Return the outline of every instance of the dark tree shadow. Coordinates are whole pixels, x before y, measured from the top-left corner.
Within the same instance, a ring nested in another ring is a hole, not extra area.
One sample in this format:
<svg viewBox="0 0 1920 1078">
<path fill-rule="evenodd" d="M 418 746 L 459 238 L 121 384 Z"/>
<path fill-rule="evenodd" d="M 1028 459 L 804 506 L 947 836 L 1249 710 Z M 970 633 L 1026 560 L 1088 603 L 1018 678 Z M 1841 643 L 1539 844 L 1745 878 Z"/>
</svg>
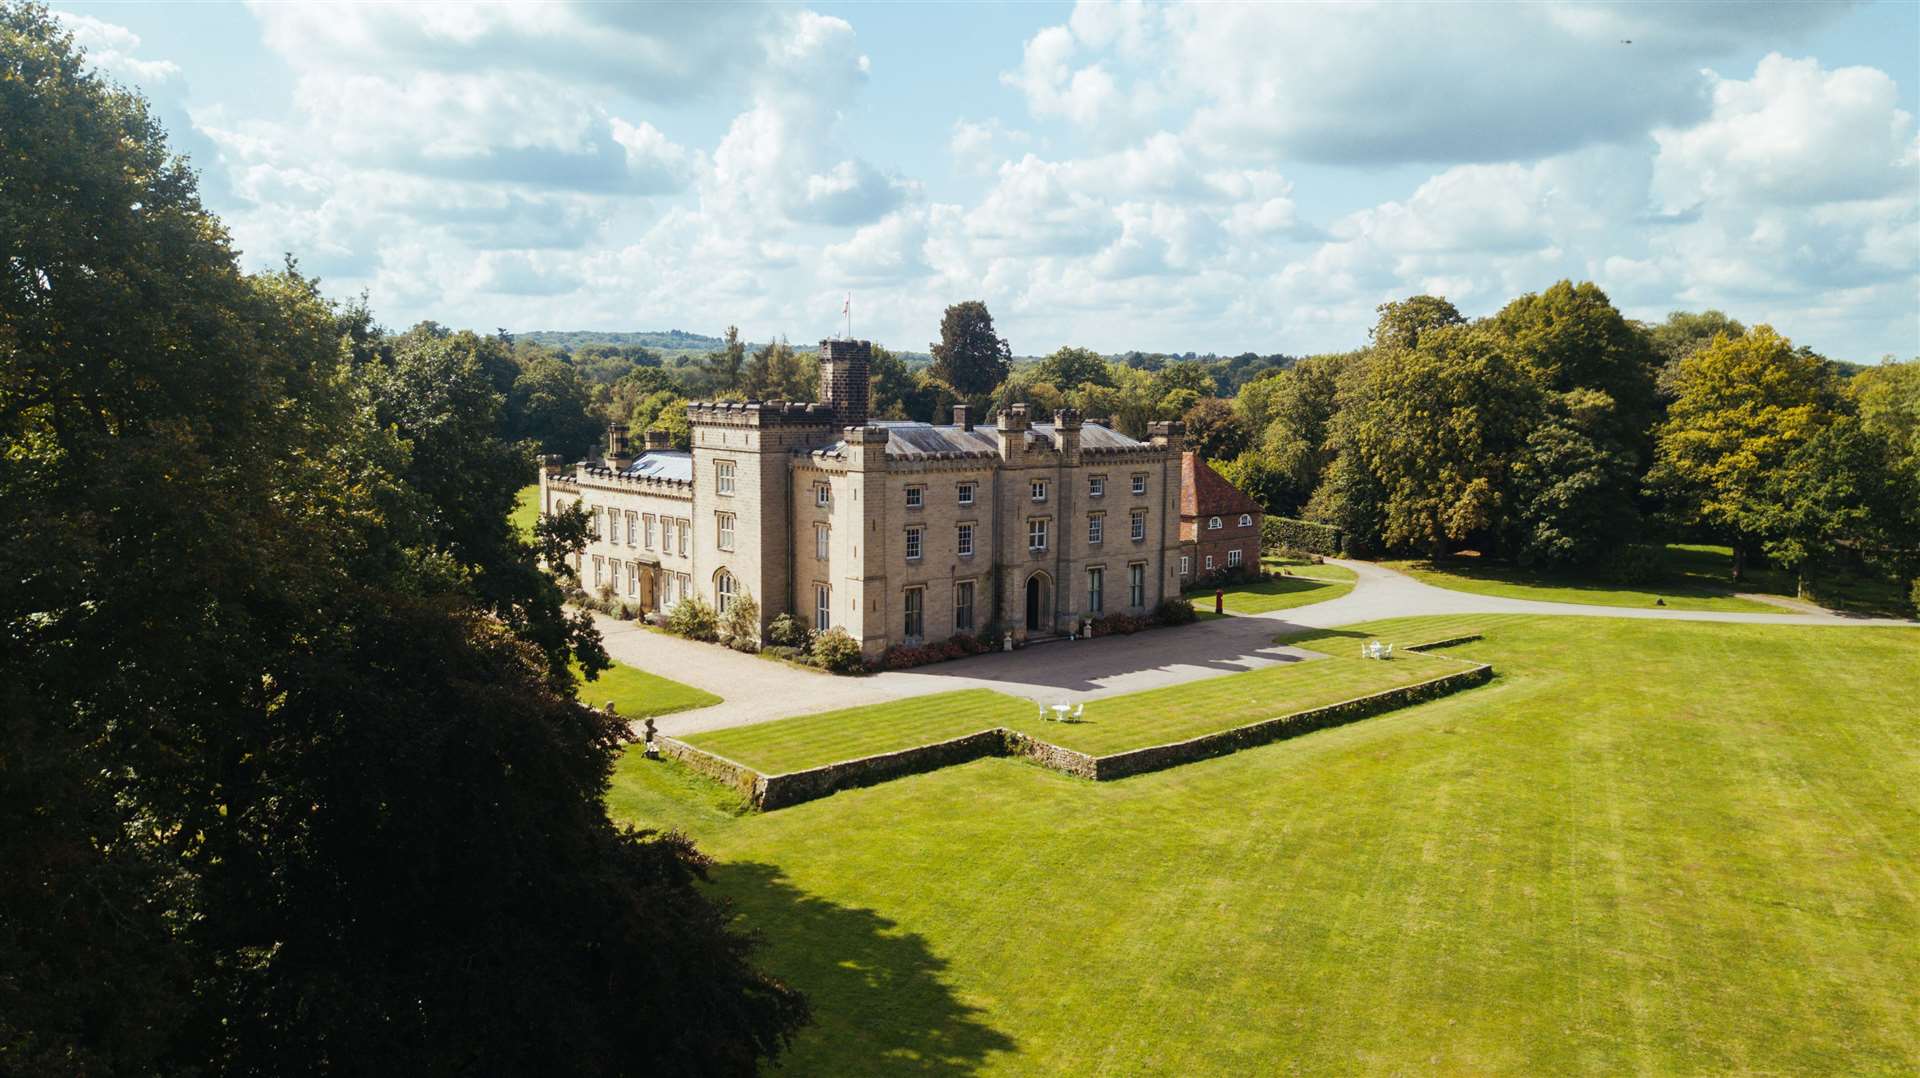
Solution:
<svg viewBox="0 0 1920 1078">
<path fill-rule="evenodd" d="M 960 1002 L 941 978 L 948 964 L 929 950 L 924 939 L 869 910 L 842 906 L 794 887 L 776 866 L 748 861 L 715 865 L 712 879 L 765 944 L 758 958 L 760 966 L 808 994 L 814 1021 L 782 1059 L 779 1069 L 792 1074 L 888 1074 L 963 1075 L 975 1073 L 991 1055 L 1015 1050 L 1014 1040 L 983 1022 L 981 1009 Z"/>
</svg>

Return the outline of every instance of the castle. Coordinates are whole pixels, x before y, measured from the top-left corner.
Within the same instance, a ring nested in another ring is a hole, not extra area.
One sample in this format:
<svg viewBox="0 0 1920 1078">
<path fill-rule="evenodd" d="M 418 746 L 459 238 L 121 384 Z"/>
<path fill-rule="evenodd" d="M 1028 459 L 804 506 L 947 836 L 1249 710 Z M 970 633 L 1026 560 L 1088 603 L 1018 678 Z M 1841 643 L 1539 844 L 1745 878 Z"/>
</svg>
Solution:
<svg viewBox="0 0 1920 1078">
<path fill-rule="evenodd" d="M 641 453 L 632 452 L 624 426 L 610 427 L 605 460 L 541 469 L 540 500 L 545 513 L 577 500 L 589 511 L 593 538 L 576 563 L 584 588 L 606 588 L 652 612 L 697 595 L 722 610 L 749 593 L 759 604 L 761 626 L 788 612 L 817 628 L 842 627 L 873 657 L 892 645 L 931 642 L 992 629 L 1023 640 L 1068 635 L 1104 613 L 1147 614 L 1163 599 L 1178 595 L 1191 566 L 1182 567 L 1182 426 L 1156 422 L 1142 443 L 1064 409 L 1039 422 L 1017 404 L 977 427 L 965 405 L 955 407 L 952 424 L 872 420 L 868 414 L 870 341 L 826 340 L 820 346 L 821 402 L 690 402 L 691 452 L 673 451 L 652 431 Z"/>
</svg>

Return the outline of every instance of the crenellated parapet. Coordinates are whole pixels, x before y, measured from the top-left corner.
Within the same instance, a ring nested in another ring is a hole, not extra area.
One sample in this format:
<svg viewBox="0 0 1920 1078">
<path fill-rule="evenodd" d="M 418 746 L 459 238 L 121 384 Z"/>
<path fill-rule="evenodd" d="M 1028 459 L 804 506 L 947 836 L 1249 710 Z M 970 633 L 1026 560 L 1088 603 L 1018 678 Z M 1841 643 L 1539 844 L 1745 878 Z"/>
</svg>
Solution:
<svg viewBox="0 0 1920 1078">
<path fill-rule="evenodd" d="M 803 426 L 826 428 L 832 426 L 833 410 L 826 405 L 813 402 L 759 401 L 697 401 L 686 404 L 689 422 L 695 424 L 735 427 Z"/>
<path fill-rule="evenodd" d="M 637 476 L 623 473 L 597 463 L 584 463 L 578 466 L 575 479 L 557 478 L 549 481 L 557 488 L 578 490 L 582 480 L 594 487 L 604 489 L 609 488 L 681 499 L 692 498 L 693 481 L 657 476 Z"/>
</svg>

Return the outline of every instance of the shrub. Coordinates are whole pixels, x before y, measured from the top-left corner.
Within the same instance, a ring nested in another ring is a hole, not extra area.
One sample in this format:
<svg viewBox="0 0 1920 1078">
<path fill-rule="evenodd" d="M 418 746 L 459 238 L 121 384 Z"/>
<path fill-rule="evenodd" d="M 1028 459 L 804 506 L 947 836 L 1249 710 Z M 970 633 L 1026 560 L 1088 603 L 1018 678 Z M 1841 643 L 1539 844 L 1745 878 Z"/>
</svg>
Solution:
<svg viewBox="0 0 1920 1078">
<path fill-rule="evenodd" d="M 1336 526 L 1271 515 L 1263 519 L 1261 531 L 1263 548 L 1283 549 L 1325 556 L 1339 556 L 1343 550 L 1344 532 Z"/>
<path fill-rule="evenodd" d="M 940 661 L 948 657 L 936 646 L 908 645 L 894 645 L 886 650 L 880 658 L 879 665 L 884 670 L 903 670 Z"/>
<path fill-rule="evenodd" d="M 1094 637 L 1118 634 L 1128 635 L 1150 627 L 1150 623 L 1147 619 L 1123 613 L 1114 613 L 1093 620 Z"/>
<path fill-rule="evenodd" d="M 719 631 L 726 643 L 736 650 L 751 653 L 759 649 L 759 606 L 750 593 L 743 588 L 729 604 L 726 613 L 720 617 Z"/>
<path fill-rule="evenodd" d="M 808 656 L 798 648 L 785 645 L 770 645 L 761 649 L 760 654 L 768 657 L 797 662 L 808 662 Z"/>
<path fill-rule="evenodd" d="M 1915 616 L 1920 617 L 1920 577 L 1913 580 L 1909 597 L 1914 609 Z"/>
<path fill-rule="evenodd" d="M 1627 544 L 1618 548 L 1605 557 L 1597 568 L 1598 576 L 1610 582 L 1633 585 L 1651 583 L 1663 578 L 1665 566 L 1663 547 L 1647 544 Z"/>
<path fill-rule="evenodd" d="M 1197 620 L 1197 614 L 1191 601 L 1183 597 L 1176 596 L 1162 600 L 1152 612 L 1151 620 L 1160 625 L 1173 626 L 1188 624 Z"/>
<path fill-rule="evenodd" d="M 814 664 L 835 673 L 850 673 L 862 667 L 861 645 L 842 629 L 836 627 L 817 634 L 813 640 L 811 652 Z"/>
<path fill-rule="evenodd" d="M 712 607 L 698 596 L 691 596 L 676 603 L 669 613 L 666 626 L 669 631 L 690 639 L 712 642 L 718 639 L 718 622 Z"/>
<path fill-rule="evenodd" d="M 806 623 L 790 614 L 783 614 L 773 619 L 769 625 L 766 634 L 768 644 L 783 648 L 804 650 L 811 642 L 812 633 Z"/>
</svg>

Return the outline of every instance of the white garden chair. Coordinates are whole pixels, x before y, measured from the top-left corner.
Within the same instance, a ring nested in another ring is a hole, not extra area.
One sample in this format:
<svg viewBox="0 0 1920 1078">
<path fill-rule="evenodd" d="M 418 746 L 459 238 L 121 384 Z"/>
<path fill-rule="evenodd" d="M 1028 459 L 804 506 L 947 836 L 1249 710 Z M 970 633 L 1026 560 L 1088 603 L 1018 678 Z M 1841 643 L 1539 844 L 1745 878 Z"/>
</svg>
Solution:
<svg viewBox="0 0 1920 1078">
<path fill-rule="evenodd" d="M 1075 705 L 1071 713 L 1070 720 L 1076 722 L 1080 721 L 1084 713 L 1084 702 L 1080 702 Z"/>
</svg>

